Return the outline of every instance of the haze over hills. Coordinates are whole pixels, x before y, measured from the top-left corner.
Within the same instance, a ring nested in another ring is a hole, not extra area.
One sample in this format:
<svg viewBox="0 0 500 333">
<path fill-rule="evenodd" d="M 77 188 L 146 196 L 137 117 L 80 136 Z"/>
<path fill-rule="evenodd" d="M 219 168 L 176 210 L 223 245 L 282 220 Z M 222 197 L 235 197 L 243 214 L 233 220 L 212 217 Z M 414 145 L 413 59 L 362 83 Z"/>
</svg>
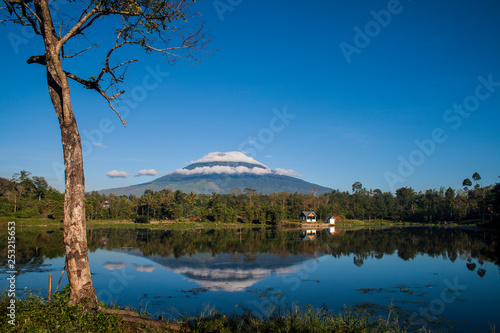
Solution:
<svg viewBox="0 0 500 333">
<path fill-rule="evenodd" d="M 295 177 L 300 176 L 295 171 L 278 168 L 272 170 L 267 166 L 240 152 L 213 152 L 183 168 L 174 170 L 166 175 L 149 182 L 141 184 L 118 188 L 105 189 L 98 192 L 103 194 L 128 195 L 132 194 L 140 196 L 148 189 L 155 191 L 169 188 L 173 190 L 180 190 L 187 193 L 192 192 L 199 194 L 210 194 L 214 192 L 222 194 L 230 194 L 232 189 L 238 188 L 242 193 L 246 187 L 255 189 L 257 193 L 261 192 L 267 194 L 274 192 L 309 193 L 316 190 L 318 194 L 332 191 L 332 189 L 305 181 Z"/>
</svg>

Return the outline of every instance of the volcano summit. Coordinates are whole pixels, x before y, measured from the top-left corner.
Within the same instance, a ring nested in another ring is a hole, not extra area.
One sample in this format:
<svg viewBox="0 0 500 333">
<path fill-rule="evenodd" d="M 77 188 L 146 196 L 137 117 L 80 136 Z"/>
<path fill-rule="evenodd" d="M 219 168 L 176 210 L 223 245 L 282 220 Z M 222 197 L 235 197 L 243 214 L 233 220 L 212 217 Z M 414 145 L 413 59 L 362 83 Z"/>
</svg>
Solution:
<svg viewBox="0 0 500 333">
<path fill-rule="evenodd" d="M 277 168 L 273 170 L 243 153 L 234 151 L 235 152 L 212 152 L 184 168 L 175 170 L 162 177 L 146 183 L 119 188 L 107 189 L 98 192 L 105 194 L 126 195 L 142 195 L 146 189 L 157 191 L 168 188 L 174 190 L 180 190 L 186 193 L 193 192 L 199 194 L 210 194 L 214 192 L 221 194 L 229 194 L 232 189 L 238 188 L 242 191 L 246 188 L 255 189 L 257 193 L 261 192 L 267 194 L 274 192 L 309 193 L 317 188 L 319 194 L 331 191 L 332 189 L 307 182 L 295 177 L 300 176 L 292 170 L 288 170 Z"/>
</svg>

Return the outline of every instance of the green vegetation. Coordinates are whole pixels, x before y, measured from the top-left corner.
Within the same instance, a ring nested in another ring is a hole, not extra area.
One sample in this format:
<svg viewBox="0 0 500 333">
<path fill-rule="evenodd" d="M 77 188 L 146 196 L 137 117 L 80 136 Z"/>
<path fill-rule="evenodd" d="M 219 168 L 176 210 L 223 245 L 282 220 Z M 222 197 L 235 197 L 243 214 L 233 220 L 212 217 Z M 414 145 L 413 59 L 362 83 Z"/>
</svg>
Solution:
<svg viewBox="0 0 500 333">
<path fill-rule="evenodd" d="M 273 313 L 268 319 L 264 320 L 251 314 L 247 314 L 238 316 L 227 316 L 216 313 L 210 313 L 200 318 L 196 318 L 192 324 L 193 332 L 213 333 L 218 332 L 225 332 L 229 333 L 234 332 L 337 332 L 341 333 L 354 332 L 358 333 L 371 332 L 390 332 L 395 333 L 408 331 L 407 329 L 399 325 L 397 318 L 391 318 L 391 316 L 384 318 L 372 318 L 362 313 L 347 312 L 336 314 L 326 309 L 314 309 L 310 306 L 306 309 L 296 308 L 290 311 L 286 311 L 282 313 Z"/>
<path fill-rule="evenodd" d="M 64 200 L 64 195 L 49 186 L 46 180 L 42 177 L 35 176 L 31 177 L 31 173 L 23 170 L 19 173 L 14 174 L 10 180 L 0 177 L 0 216 L 14 218 L 14 217 L 23 218 L 36 218 L 45 216 L 52 219 L 62 220 L 63 216 Z"/>
<path fill-rule="evenodd" d="M 5 293 L 0 300 L 0 324 L 2 327 L 2 332 L 123 332 L 123 324 L 116 315 L 108 314 L 99 311 L 91 312 L 84 311 L 83 305 L 73 306 L 68 305 L 69 296 L 68 291 L 69 287 L 64 290 L 55 294 L 54 295 L 53 301 L 48 301 L 36 296 L 29 296 L 23 299 L 16 299 L 15 318 L 15 325 L 9 324 L 8 307 L 10 300 Z"/>
<path fill-rule="evenodd" d="M 133 221 L 137 223 L 148 223 L 152 221 L 180 221 L 184 223 L 207 224 L 278 224 L 284 221 L 296 221 L 301 210 L 314 210 L 322 222 L 331 214 L 349 220 L 349 224 L 355 224 L 359 221 L 378 221 L 384 223 L 404 222 L 435 223 L 470 220 L 482 221 L 484 212 L 489 213 L 488 218 L 495 218 L 500 210 L 500 183 L 491 186 L 481 187 L 478 181 L 482 178 L 475 172 L 472 177 L 477 184 L 471 189 L 467 188 L 473 183 L 468 179 L 464 180 L 465 189 L 439 188 L 416 193 L 412 188 L 405 187 L 398 189 L 395 194 L 378 190 L 366 190 L 359 181 L 354 183 L 352 193 L 336 190 L 317 196 L 312 194 L 282 192 L 269 194 L 260 194 L 250 188 L 233 190 L 231 194 L 219 194 L 215 192 L 210 195 L 189 193 L 167 189 L 158 191 L 147 190 L 140 196 L 120 196 L 99 194 L 95 191 L 86 195 L 86 217 L 88 222 L 105 220 L 124 221 Z M 38 224 L 34 219 L 45 217 L 58 222 L 62 219 L 64 195 L 49 187 L 43 177 L 30 177 L 30 172 L 22 171 L 11 179 L 0 178 L 0 217 L 32 219 L 31 224 Z"/>
<path fill-rule="evenodd" d="M 98 310 L 85 310 L 84 305 L 68 306 L 68 287 L 57 293 L 51 302 L 35 296 L 29 296 L 22 299 L 16 299 L 15 325 L 9 324 L 8 307 L 10 300 L 5 294 L 0 299 L 0 323 L 3 332 L 117 332 L 121 333 L 138 332 L 172 332 L 169 328 L 159 327 L 162 321 L 143 318 L 131 322 L 124 316 L 108 313 Z M 194 318 L 187 318 L 186 331 L 205 333 L 218 332 L 375 332 L 407 332 L 406 328 L 400 326 L 397 319 L 390 316 L 383 318 L 372 318 L 362 313 L 347 312 L 336 314 L 326 309 L 314 309 L 308 306 L 307 310 L 296 308 L 292 311 L 281 313 L 275 313 L 268 318 L 263 319 L 249 313 L 230 316 L 222 315 L 212 311 Z"/>
</svg>

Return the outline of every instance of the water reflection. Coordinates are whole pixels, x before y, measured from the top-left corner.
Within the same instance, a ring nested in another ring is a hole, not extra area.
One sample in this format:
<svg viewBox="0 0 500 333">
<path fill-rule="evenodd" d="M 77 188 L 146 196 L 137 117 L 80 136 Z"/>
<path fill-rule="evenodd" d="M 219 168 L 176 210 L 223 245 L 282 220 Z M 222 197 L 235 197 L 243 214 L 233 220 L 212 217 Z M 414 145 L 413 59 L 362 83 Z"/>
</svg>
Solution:
<svg viewBox="0 0 500 333">
<path fill-rule="evenodd" d="M 404 228 L 345 230 L 337 226 L 324 229 L 287 230 L 271 229 L 180 231 L 136 229 L 94 229 L 88 231 L 88 244 L 94 283 L 102 301 L 138 308 L 145 304 L 149 305 L 148 312 L 164 314 L 174 308 L 182 312 L 199 312 L 204 304 L 214 305 L 227 314 L 242 306 L 260 312 L 269 305 L 311 304 L 318 307 L 323 305 L 340 310 L 344 304 L 373 309 L 386 309 L 394 304 L 402 312 L 407 311 L 407 319 L 422 309 L 429 309 L 439 299 L 450 281 L 466 287 L 452 304 L 447 304 L 442 314 L 458 320 L 466 318 L 472 323 L 495 322 L 490 313 L 500 306 L 499 275 L 499 255 L 497 235 L 485 231 L 436 228 Z M 24 285 L 46 292 L 46 271 L 60 271 L 64 265 L 63 254 L 62 229 L 49 232 L 21 231 L 17 233 L 18 266 L 20 270 L 19 288 Z M 481 311 L 472 318 L 468 313 L 470 307 Z M 6 258 L 6 250 L 2 250 L 1 257 Z"/>
<path fill-rule="evenodd" d="M 209 253 L 197 253 L 192 256 L 184 256 L 177 258 L 166 258 L 159 256 L 149 256 L 148 258 L 169 270 L 187 277 L 191 281 L 195 282 L 200 286 L 214 291 L 219 290 L 230 292 L 238 292 L 250 287 L 273 274 L 277 276 L 293 273 L 296 268 L 294 266 L 299 264 L 310 258 L 307 256 L 295 255 L 291 255 L 284 258 L 276 255 L 263 254 L 251 255 L 237 255 L 222 253 L 214 257 Z"/>
<path fill-rule="evenodd" d="M 485 276 L 485 270 L 482 266 L 486 260 L 500 266 L 496 234 L 484 231 L 435 228 L 402 228 L 380 229 L 343 230 L 337 227 L 321 229 L 288 230 L 270 229 L 182 231 L 135 229 L 94 229 L 88 231 L 88 248 L 92 253 L 99 249 L 128 251 L 132 249 L 134 254 L 148 257 L 161 265 L 176 270 L 188 272 L 193 280 L 204 280 L 203 276 L 225 276 L 230 281 L 253 279 L 258 276 L 268 275 L 322 254 L 328 254 L 337 257 L 353 254 L 355 259 L 353 263 L 358 266 L 363 265 L 363 259 L 370 257 L 379 259 L 386 255 L 396 254 L 402 260 L 411 260 L 421 253 L 433 257 L 443 257 L 453 262 L 460 257 L 467 259 L 466 268 L 471 271 L 475 271 L 477 265 L 481 266 L 478 270 L 478 275 Z M 17 264 L 31 271 L 43 268 L 44 260 L 64 256 L 64 249 L 62 241 L 62 229 L 49 231 L 23 231 L 18 233 L 16 241 Z M 107 262 L 105 268 L 111 270 L 124 268 L 125 263 Z M 0 239 L 0 257 L 6 258 L 6 239 Z M 152 267 L 138 267 L 138 271 L 152 271 Z M 7 260 L 0 260 L 0 266 L 6 265 Z"/>
</svg>

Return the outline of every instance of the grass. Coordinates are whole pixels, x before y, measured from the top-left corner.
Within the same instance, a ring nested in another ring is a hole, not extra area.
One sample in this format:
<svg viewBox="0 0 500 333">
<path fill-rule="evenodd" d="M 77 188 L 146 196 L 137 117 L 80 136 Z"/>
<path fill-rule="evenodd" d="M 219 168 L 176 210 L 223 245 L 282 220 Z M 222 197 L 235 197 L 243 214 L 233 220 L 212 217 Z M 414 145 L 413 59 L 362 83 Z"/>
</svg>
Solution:
<svg viewBox="0 0 500 333">
<path fill-rule="evenodd" d="M 228 224 L 224 223 L 171 220 L 154 220 L 149 223 L 135 223 L 130 220 L 86 220 L 87 228 L 100 228 L 104 227 L 123 228 L 141 228 L 156 229 L 183 230 L 203 229 L 234 228 L 260 228 L 270 226 L 265 224 L 252 224 L 234 223 Z M 400 222 L 385 220 L 342 220 L 331 226 L 340 227 L 354 227 L 377 226 L 440 226 L 444 225 L 451 226 L 468 226 L 479 225 L 483 221 L 475 220 L 458 222 L 454 221 L 443 223 L 422 223 Z M 8 221 L 16 221 L 16 228 L 42 228 L 46 229 L 62 227 L 62 222 L 57 220 L 44 218 L 18 218 L 0 217 L 0 227 L 7 226 Z M 286 227 L 300 226 L 300 221 L 284 221 L 276 226 L 288 226 Z"/>
<path fill-rule="evenodd" d="M 8 322 L 11 318 L 7 316 L 9 312 L 7 307 L 10 300 L 6 295 L 3 295 L 0 301 L 0 324 L 2 328 L 2 332 L 123 332 L 124 325 L 117 316 L 104 313 L 99 311 L 91 312 L 85 312 L 83 306 L 78 306 L 72 307 L 67 305 L 68 299 L 67 291 L 55 293 L 53 301 L 46 301 L 40 297 L 31 295 L 22 299 L 16 299 L 15 318 L 15 326 Z"/>
<path fill-rule="evenodd" d="M 269 318 L 263 319 L 249 313 L 230 316 L 220 314 L 215 311 L 209 311 L 196 317 L 184 318 L 189 331 L 202 333 L 221 332 L 338 332 L 344 333 L 353 332 L 374 332 L 378 333 L 389 332 L 396 333 L 408 331 L 399 325 L 396 318 L 379 318 L 373 319 L 364 315 L 351 312 L 335 314 L 325 309 L 314 309 L 310 306 L 305 309 L 297 308 L 290 311 L 272 314 Z M 52 301 L 48 301 L 40 297 L 31 295 L 21 299 L 16 299 L 15 325 L 9 324 L 8 307 L 10 300 L 5 293 L 0 299 L 0 324 L 3 332 L 118 332 L 122 333 L 141 332 L 172 332 L 171 330 L 153 325 L 147 319 L 142 323 L 124 321 L 120 315 L 106 313 L 98 310 L 94 311 L 86 311 L 82 305 L 73 307 L 67 305 L 68 299 L 68 288 L 55 294 Z"/>
<path fill-rule="evenodd" d="M 211 222 L 200 222 L 172 220 L 164 220 L 156 221 L 154 220 L 149 223 L 135 223 L 130 220 L 86 220 L 87 228 L 99 228 L 103 227 L 124 228 L 139 228 L 158 229 L 181 230 L 204 229 L 231 228 L 253 228 L 266 227 L 269 225 L 261 224 L 254 224 L 232 223 L 231 224 Z M 57 220 L 44 218 L 20 218 L 0 217 L 0 227 L 7 226 L 8 221 L 15 221 L 17 230 L 21 230 L 21 228 L 46 228 L 58 228 L 63 226 L 62 222 Z"/>
<path fill-rule="evenodd" d="M 193 332 L 205 333 L 226 332 L 260 332 L 264 333 L 279 332 L 298 332 L 311 333 L 315 332 L 362 333 L 379 333 L 390 332 L 395 333 L 408 332 L 407 328 L 400 326 L 396 319 L 392 320 L 389 318 L 370 318 L 365 315 L 352 312 L 347 312 L 336 314 L 326 309 L 315 309 L 309 306 L 305 309 L 297 307 L 291 310 L 280 313 L 274 313 L 268 319 L 263 319 L 249 313 L 231 316 L 222 315 L 216 312 L 210 312 L 195 319 L 189 324 L 192 328 Z"/>
</svg>

